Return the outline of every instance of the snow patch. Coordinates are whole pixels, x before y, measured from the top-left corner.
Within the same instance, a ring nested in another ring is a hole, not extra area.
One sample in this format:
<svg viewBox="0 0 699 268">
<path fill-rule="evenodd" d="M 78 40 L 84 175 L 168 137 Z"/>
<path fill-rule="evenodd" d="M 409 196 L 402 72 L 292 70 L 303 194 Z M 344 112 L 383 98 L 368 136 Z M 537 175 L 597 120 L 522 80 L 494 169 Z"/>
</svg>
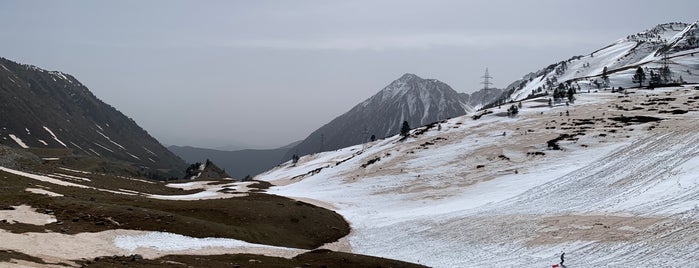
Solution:
<svg viewBox="0 0 699 268">
<path fill-rule="evenodd" d="M 37 194 L 41 194 L 50 196 L 51 197 L 62 197 L 63 195 L 43 189 L 39 188 L 26 188 L 25 191 Z"/>
<path fill-rule="evenodd" d="M 55 173 L 51 174 L 48 174 L 49 177 L 52 177 L 62 179 L 67 179 L 74 180 L 90 182 L 91 180 L 87 178 L 74 176 L 60 173 Z"/>
<path fill-rule="evenodd" d="M 142 160 L 140 158 L 128 152 L 126 152 L 128 155 L 135 159 L 140 160 Z"/>
<path fill-rule="evenodd" d="M 249 247 L 270 249 L 293 250 L 298 250 L 292 248 L 278 247 L 260 244 L 256 244 L 234 239 L 220 238 L 195 238 L 172 233 L 156 232 L 149 232 L 139 235 L 121 235 L 114 238 L 114 245 L 119 248 L 134 251 L 139 248 L 146 249 L 153 249 L 161 251 L 176 251 L 198 249 L 213 247 L 234 248 Z"/>
<path fill-rule="evenodd" d="M 59 169 L 71 172 L 77 173 L 88 174 L 92 174 L 92 172 L 85 171 L 72 169 L 67 168 L 63 167 L 58 167 L 58 169 Z"/>
<path fill-rule="evenodd" d="M 47 127 L 45 126 L 42 127 L 51 135 L 54 140 L 66 148 L 68 148 L 66 144 L 61 141 L 54 133 L 54 132 Z"/>
<path fill-rule="evenodd" d="M 22 140 L 13 134 L 8 134 L 9 137 L 14 140 L 17 144 L 23 148 L 29 148 Z"/>
<path fill-rule="evenodd" d="M 117 143 L 103 133 L 99 131 L 95 131 L 102 136 L 110 142 L 118 147 L 123 150 L 126 150 L 123 146 L 118 143 Z"/>
<path fill-rule="evenodd" d="M 21 205 L 19 206 L 12 206 L 13 210 L 0 210 L 0 220 L 5 220 L 11 224 L 20 223 L 35 225 L 44 225 L 52 223 L 57 222 L 57 220 L 54 216 L 46 214 L 36 212 L 36 210 L 30 206 L 26 205 Z"/>
<path fill-rule="evenodd" d="M 92 148 L 88 148 L 91 152 L 98 156 L 101 156 L 101 154 L 100 154 L 93 149 Z"/>
<path fill-rule="evenodd" d="M 112 153 L 114 153 L 114 151 L 108 148 L 107 147 L 95 142 L 92 143 L 103 149 Z"/>
<path fill-rule="evenodd" d="M 145 151 L 152 155 L 157 157 L 157 155 L 153 152 L 145 147 L 142 147 Z"/>
</svg>

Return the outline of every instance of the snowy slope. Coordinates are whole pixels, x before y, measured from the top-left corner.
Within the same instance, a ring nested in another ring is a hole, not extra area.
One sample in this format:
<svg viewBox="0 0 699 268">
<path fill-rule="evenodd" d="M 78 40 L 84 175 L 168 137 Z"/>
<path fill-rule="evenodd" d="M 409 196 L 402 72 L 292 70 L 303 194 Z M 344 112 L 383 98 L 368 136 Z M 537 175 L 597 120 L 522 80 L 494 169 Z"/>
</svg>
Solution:
<svg viewBox="0 0 699 268">
<path fill-rule="evenodd" d="M 651 29 L 621 39 L 603 48 L 588 54 L 574 57 L 549 66 L 537 72 L 526 76 L 508 86 L 505 101 L 518 101 L 545 91 L 551 92 L 555 86 L 561 83 L 570 82 L 580 86 L 582 90 L 596 90 L 613 87 L 633 87 L 639 85 L 631 81 L 635 69 L 640 66 L 649 71 L 661 67 L 662 55 L 666 50 L 670 61 L 669 66 L 673 73 L 673 79 L 679 80 L 680 76 L 685 82 L 699 83 L 699 53 L 699 37 L 698 22 L 690 24 L 682 23 L 671 23 L 661 24 Z M 601 77 L 605 67 L 607 67 L 609 76 L 609 84 L 605 85 Z"/>
<path fill-rule="evenodd" d="M 438 267 L 548 267 L 557 261 L 561 252 L 566 251 L 566 264 L 578 267 L 611 267 L 622 264 L 638 267 L 664 266 L 677 260 L 699 258 L 699 176 L 699 135 L 694 130 L 699 127 L 699 112 L 676 115 L 649 109 L 630 110 L 657 96 L 670 96 L 676 100 L 667 106 L 699 108 L 691 100 L 699 95 L 698 91 L 689 88 L 665 92 L 641 90 L 620 101 L 618 94 L 604 93 L 579 94 L 576 106 L 548 108 L 545 98 L 526 100 L 518 118 L 500 117 L 505 108 L 476 120 L 466 116 L 452 119 L 440 126 L 435 126 L 418 135 L 425 128 L 413 130 L 413 136 L 403 143 L 395 136 L 368 144 L 302 157 L 296 165 L 289 163 L 255 177 L 281 186 L 272 188 L 270 192 L 286 196 L 314 199 L 331 205 L 351 223 L 353 230 L 348 239 L 353 252 L 405 260 Z M 621 116 L 647 115 L 665 119 L 658 123 L 620 125 L 614 118 Z M 564 133 L 574 134 L 576 141 L 560 140 L 562 151 L 547 149 L 547 142 Z M 619 104 L 628 110 L 613 109 Z"/>
</svg>

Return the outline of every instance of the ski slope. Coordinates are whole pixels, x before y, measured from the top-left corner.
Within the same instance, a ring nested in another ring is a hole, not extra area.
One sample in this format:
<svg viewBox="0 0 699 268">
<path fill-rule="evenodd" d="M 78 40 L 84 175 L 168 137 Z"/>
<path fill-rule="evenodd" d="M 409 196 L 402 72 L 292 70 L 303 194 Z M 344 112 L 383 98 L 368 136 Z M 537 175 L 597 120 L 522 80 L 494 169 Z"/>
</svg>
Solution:
<svg viewBox="0 0 699 268">
<path fill-rule="evenodd" d="M 402 142 L 395 136 L 363 146 L 354 146 L 331 152 L 302 157 L 297 164 L 287 163 L 255 178 L 277 184 L 269 192 L 285 196 L 317 200 L 331 205 L 350 222 L 353 230 L 348 239 L 352 252 L 409 261 L 436 267 L 548 267 L 557 262 L 561 252 L 566 252 L 568 267 L 613 267 L 624 264 L 634 267 L 662 267 L 679 260 L 699 258 L 699 165 L 699 114 L 695 112 L 677 115 L 644 110 L 625 111 L 614 109 L 615 104 L 630 108 L 639 106 L 653 96 L 671 96 L 677 99 L 668 106 L 697 109 L 688 101 L 699 93 L 691 88 L 681 88 L 664 92 L 639 90 L 620 100 L 618 94 L 602 93 L 580 94 L 575 105 L 549 108 L 543 99 L 525 100 L 521 114 L 515 118 L 499 116 L 506 108 L 498 109 L 476 121 L 467 116 L 452 119 L 417 136 L 413 136 Z M 658 123 L 620 125 L 610 118 L 624 116 L 644 115 L 662 118 Z M 563 133 L 585 130 L 576 141 L 560 141 L 561 151 L 547 149 L 547 141 Z M 594 125 L 570 126 L 577 120 L 591 120 L 598 119 Z"/>
</svg>

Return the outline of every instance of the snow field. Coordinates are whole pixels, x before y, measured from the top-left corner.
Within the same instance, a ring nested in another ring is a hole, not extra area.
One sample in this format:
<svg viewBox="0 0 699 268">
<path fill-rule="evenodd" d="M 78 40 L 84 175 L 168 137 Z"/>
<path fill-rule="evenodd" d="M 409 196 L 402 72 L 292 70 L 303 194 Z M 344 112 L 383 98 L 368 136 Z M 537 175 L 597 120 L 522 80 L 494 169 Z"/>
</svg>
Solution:
<svg viewBox="0 0 699 268">
<path fill-rule="evenodd" d="M 463 117 L 449 120 L 440 131 L 433 129 L 419 137 L 400 142 L 394 137 L 371 144 L 362 154 L 346 149 L 301 158 L 296 167 L 287 164 L 255 178 L 277 182 L 283 181 L 322 166 L 328 166 L 317 173 L 294 180 L 298 182 L 269 189 L 274 194 L 315 199 L 329 203 L 350 222 L 353 230 L 348 239 L 353 252 L 409 261 L 436 267 L 545 267 L 555 262 L 562 251 L 566 251 L 566 264 L 583 267 L 611 267 L 622 263 L 639 267 L 654 267 L 696 255 L 699 250 L 696 234 L 699 219 L 699 179 L 696 168 L 699 163 L 699 135 L 692 131 L 699 128 L 699 114 L 694 112 L 681 116 L 669 116 L 652 133 L 643 125 L 623 127 L 616 133 L 603 138 L 598 135 L 605 129 L 592 129 L 577 142 L 561 141 L 564 151 L 546 150 L 546 140 L 557 136 L 560 131 L 544 129 L 545 121 L 558 120 L 555 126 L 568 118 L 557 115 L 569 110 L 572 116 L 617 116 L 622 112 L 606 108 L 619 95 L 606 93 L 580 94 L 576 105 L 551 108 L 530 108 L 541 106 L 534 100 L 524 102 L 522 113 L 515 119 L 490 115 L 476 121 Z M 525 153 L 542 150 L 547 156 L 531 157 Z M 360 166 L 379 156 L 380 160 L 366 167 Z M 638 93 L 631 98 L 638 102 L 644 93 Z M 511 160 L 497 160 L 500 153 Z M 420 146 L 429 141 L 434 145 Z"/>
</svg>

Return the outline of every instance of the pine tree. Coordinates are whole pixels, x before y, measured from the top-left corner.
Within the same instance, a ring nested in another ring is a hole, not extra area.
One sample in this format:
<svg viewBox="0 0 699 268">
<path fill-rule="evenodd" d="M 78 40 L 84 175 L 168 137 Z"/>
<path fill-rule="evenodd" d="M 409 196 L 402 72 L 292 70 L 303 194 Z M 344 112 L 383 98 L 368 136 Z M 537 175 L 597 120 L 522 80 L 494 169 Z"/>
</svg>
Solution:
<svg viewBox="0 0 699 268">
<path fill-rule="evenodd" d="M 642 83 L 646 80 L 646 76 L 644 71 L 642 67 L 639 66 L 636 70 L 636 71 L 633 77 L 632 78 L 632 82 L 635 83 L 639 83 L 639 87 L 642 87 Z"/>
<path fill-rule="evenodd" d="M 672 82 L 672 74 L 670 68 L 667 66 L 663 66 L 665 67 L 661 67 L 659 71 L 659 74 L 661 78 L 663 83 L 666 84 Z"/>
<path fill-rule="evenodd" d="M 569 102 L 572 103 L 575 101 L 575 97 L 574 96 L 575 92 L 573 88 L 570 88 L 567 93 L 567 97 Z"/>
<path fill-rule="evenodd" d="M 517 106 L 513 104 L 508 110 L 507 113 L 508 111 L 508 116 L 512 117 L 518 114 L 519 110 Z"/>
<path fill-rule="evenodd" d="M 401 136 L 406 137 L 408 136 L 411 129 L 408 122 L 406 121 L 404 121 L 402 125 L 401 132 Z"/>
<path fill-rule="evenodd" d="M 607 85 L 608 87 L 609 83 L 608 69 L 606 65 L 603 69 L 602 75 L 601 77 L 603 80 L 606 86 Z"/>
<path fill-rule="evenodd" d="M 653 88 L 656 86 L 661 85 L 663 84 L 663 80 L 661 75 L 652 71 L 650 73 L 650 78 L 649 85 L 652 89 Z"/>
</svg>

